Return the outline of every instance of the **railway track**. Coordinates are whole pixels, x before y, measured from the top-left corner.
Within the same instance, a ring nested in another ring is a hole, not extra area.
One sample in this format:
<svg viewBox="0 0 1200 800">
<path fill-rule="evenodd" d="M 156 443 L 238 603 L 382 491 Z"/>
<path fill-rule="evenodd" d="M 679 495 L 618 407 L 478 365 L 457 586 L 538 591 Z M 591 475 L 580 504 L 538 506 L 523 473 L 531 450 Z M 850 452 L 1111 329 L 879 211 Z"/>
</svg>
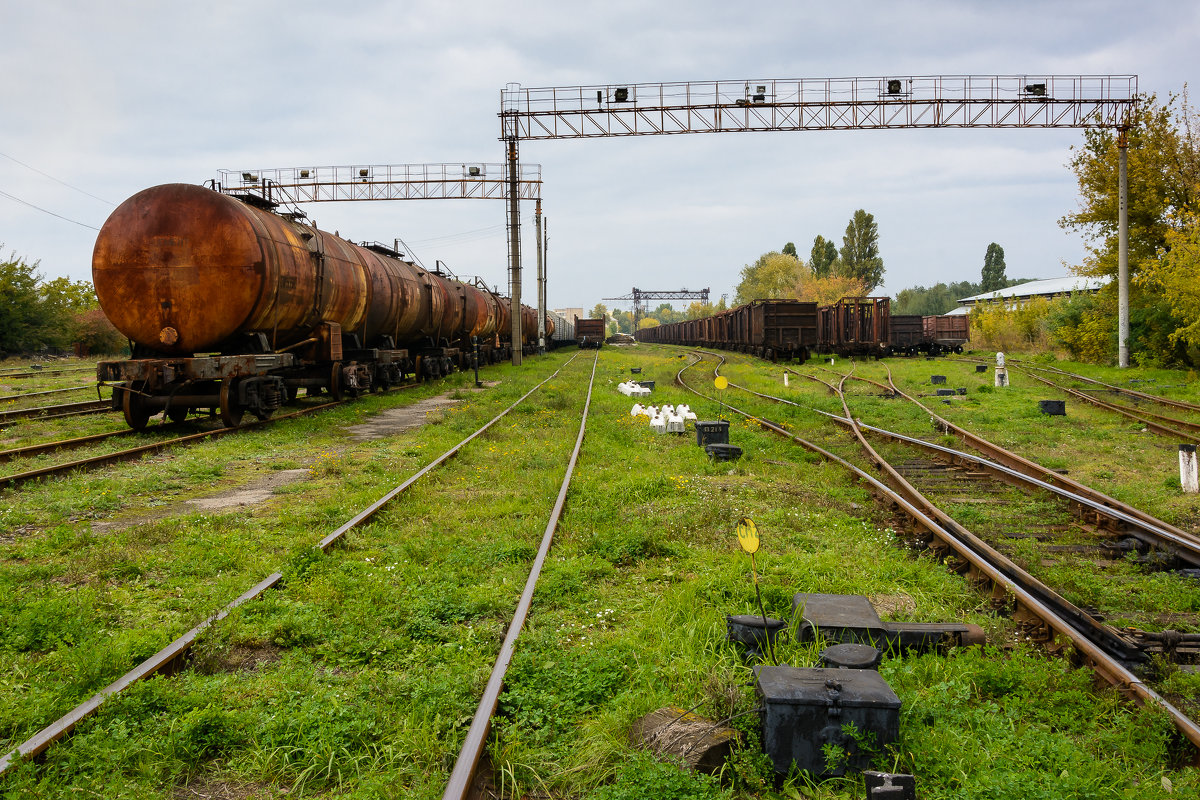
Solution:
<svg viewBox="0 0 1200 800">
<path fill-rule="evenodd" d="M 24 471 L 0 477 L 0 487 L 15 487 L 31 481 L 79 471 L 88 471 L 124 461 L 133 460 L 151 453 L 244 431 L 258 429 L 277 422 L 301 417 L 343 405 L 352 400 L 344 399 L 332 402 L 319 404 L 287 413 L 273 415 L 265 420 L 253 420 L 234 427 L 222 426 L 214 429 L 182 435 L 117 451 Z M 120 430 L 0 451 L 0 464 L 53 452 L 68 452 L 89 447 L 111 439 L 148 433 L 126 428 Z M 419 384 L 404 384 L 386 390 L 397 391 L 413 387 Z M 179 422 L 160 427 L 178 429 Z"/>
<path fill-rule="evenodd" d="M 0 775 L 25 760 L 38 757 L 69 734 L 113 697 L 151 676 L 176 672 L 203 633 L 242 605 L 284 585 L 284 573 L 277 570 L 256 583 L 227 604 L 60 718 L 38 731 L 0 759 Z M 572 472 L 582 446 L 598 353 L 593 361 L 587 394 L 577 436 L 564 478 L 523 591 L 513 616 L 507 624 L 505 637 L 477 711 L 447 789 L 447 797 L 470 787 L 487 735 L 487 727 L 496 707 L 506 668 L 529 610 L 537 580 L 565 502 Z M 322 554 L 328 554 L 353 531 L 367 537 L 365 529 L 407 492 L 452 460 L 560 374 L 578 356 L 573 356 L 547 377 L 495 416 L 317 542 L 313 547 Z"/>
<path fill-rule="evenodd" d="M 112 404 L 110 399 L 101 399 L 94 401 L 88 401 L 5 411 L 0 412 L 0 425 L 20 419 L 51 419 L 88 414 L 112 412 Z"/>
<path fill-rule="evenodd" d="M 72 374 L 82 372 L 94 372 L 95 368 L 94 366 L 83 367 L 53 370 L 24 370 L 0 373 L 0 380 L 8 380 L 32 378 L 53 375 Z"/>
<path fill-rule="evenodd" d="M 962 431 L 973 441 L 1000 459 L 1026 469 L 1012 468 L 986 458 L 851 420 L 843 388 L 823 382 L 841 397 L 845 417 L 817 411 L 851 431 L 857 428 L 884 440 L 916 449 L 968 478 L 988 478 L 1014 486 L 1028 494 L 1045 492 L 1071 505 L 1078 522 L 1099 544 L 1048 545 L 1049 549 L 1059 552 L 1085 552 L 1090 550 L 1117 557 L 1136 555 L 1146 564 L 1183 570 L 1191 577 L 1200 567 L 1200 538 L 1174 527 L 1135 508 L 1029 462 L 998 446 Z M 1117 634 L 1131 645 L 1154 655 L 1163 655 L 1195 661 L 1200 654 L 1200 635 L 1126 629 Z M 864 382 L 884 390 L 887 396 L 902 396 L 938 420 L 927 408 L 897 388 L 888 369 L 889 385 L 851 374 L 841 374 L 841 381 L 854 380 Z M 737 387 L 770 401 L 802 407 L 785 399 Z M 916 469 L 904 477 L 928 477 L 930 470 Z M 940 470 L 936 476 L 948 484 L 946 470 Z M 1068 483 L 1072 488 L 1061 486 L 1054 479 Z M 881 466 L 877 452 L 871 460 Z"/>
<path fill-rule="evenodd" d="M 869 444 L 850 413 L 842 390 L 845 378 L 836 387 L 823 381 L 842 396 L 845 423 L 879 469 L 886 471 L 891 486 L 837 454 L 800 437 L 776 423 L 699 392 L 684 380 L 684 373 L 704 359 L 696 355 L 697 360 L 681 369 L 675 380 L 693 393 L 714 401 L 736 413 L 853 472 L 883 502 L 904 514 L 934 549 L 946 557 L 975 582 L 992 586 L 992 598 L 1003 606 L 1013 605 L 1016 618 L 1029 620 L 1040 639 L 1048 642 L 1063 636 L 1105 681 L 1134 702 L 1154 704 L 1167 712 L 1179 733 L 1200 750 L 1200 727 L 1189 716 L 1149 687 L 1130 667 L 1147 658 L 1139 643 L 1130 641 L 1097 621 L 1090 613 L 1073 605 L 933 504 Z M 717 356 L 716 373 L 725 359 Z"/>
<path fill-rule="evenodd" d="M 58 389 L 21 393 L 10 395 L 0 396 L 0 401 L 14 401 L 32 397 L 42 396 L 54 394 L 60 394 L 79 391 L 86 389 L 96 388 L 96 384 L 86 384 L 77 386 Z"/>
<path fill-rule="evenodd" d="M 1035 373 L 1028 368 L 1018 367 L 1028 376 L 1050 387 L 1091 405 L 1116 413 L 1140 423 L 1149 430 L 1161 435 L 1193 443 L 1200 442 L 1200 424 L 1149 412 L 1101 400 L 1086 393 L 1057 383 Z"/>
</svg>

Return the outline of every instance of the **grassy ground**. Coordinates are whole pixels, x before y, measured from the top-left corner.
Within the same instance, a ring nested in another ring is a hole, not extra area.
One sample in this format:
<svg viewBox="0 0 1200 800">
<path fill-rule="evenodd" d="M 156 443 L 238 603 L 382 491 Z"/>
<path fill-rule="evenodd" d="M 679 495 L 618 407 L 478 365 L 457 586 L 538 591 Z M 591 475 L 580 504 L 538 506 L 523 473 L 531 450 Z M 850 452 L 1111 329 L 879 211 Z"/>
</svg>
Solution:
<svg viewBox="0 0 1200 800">
<path fill-rule="evenodd" d="M 574 439 L 591 357 L 583 353 L 532 399 L 328 556 L 315 555 L 313 543 L 498 412 L 571 357 L 567 352 L 487 372 L 499 385 L 474 393 L 465 375 L 398 396 L 367 398 L 351 407 L 86 475 L 0 493 L 0 746 L 7 750 L 277 568 L 285 571 L 285 587 L 238 610 L 204 637 L 189 668 L 173 678 L 155 678 L 107 704 L 44 760 L 0 779 L 4 796 L 183 797 L 219 787 L 237 787 L 233 797 L 439 797 L 540 538 Z M 514 661 L 490 745 L 498 783 L 511 793 L 563 797 L 862 797 L 857 777 L 816 784 L 798 775 L 777 786 L 756 747 L 751 665 L 725 639 L 725 615 L 757 611 L 747 558 L 738 552 L 734 528 L 743 515 L 754 519 L 764 539 L 757 566 L 767 613 L 787 618 L 794 592 L 864 593 L 892 619 L 974 621 L 1005 646 L 885 661 L 881 670 L 903 701 L 900 742 L 877 757 L 880 767 L 916 773 L 921 797 L 1172 797 L 1200 790 L 1195 772 L 1174 767 L 1170 728 L 1161 714 L 1129 708 L 1070 663 L 1012 643 L 1012 626 L 960 578 L 929 557 L 907 550 L 867 493 L 840 470 L 744 421 L 731 420 L 731 441 L 746 451 L 738 463 L 710 463 L 693 436 L 654 435 L 615 388 L 634 365 L 657 382 L 654 402 L 691 402 L 702 419 L 716 417 L 718 407 L 670 385 L 685 360 L 677 349 L 643 346 L 602 350 L 588 434 L 565 514 Z M 667 704 L 734 721 L 745 741 L 717 781 L 691 776 L 641 754 L 627 740 L 633 721 Z M 349 439 L 345 428 L 385 408 L 450 390 L 464 401 L 419 429 L 372 442 Z M 219 512 L 196 511 L 186 501 L 294 469 L 307 472 L 266 502 Z M 1007 427 L 995 402 L 1020 404 L 1017 394 L 983 393 L 981 378 L 964 401 L 943 413 L 993 413 L 996 432 L 1032 449 L 1046 436 L 1022 413 Z M 754 408 L 805 435 L 834 439 L 829 422 L 762 403 Z M 779 388 L 783 372 L 744 362 L 727 370 L 737 382 Z M 841 413 L 822 386 L 792 377 L 789 391 L 806 404 Z M 891 415 L 883 427 L 930 431 L 927 416 L 879 400 Z M 1189 503 L 1172 495 L 1164 477 L 1148 499 L 1185 520 Z M 814 665 L 817 648 L 788 641 L 776 655 L 793 666 Z M 952 364 L 910 361 L 909 387 L 920 385 L 924 369 L 951 370 Z M 1060 439 L 1057 454 L 1077 469 Z M 1082 421 L 1069 404 L 1067 425 Z"/>
</svg>

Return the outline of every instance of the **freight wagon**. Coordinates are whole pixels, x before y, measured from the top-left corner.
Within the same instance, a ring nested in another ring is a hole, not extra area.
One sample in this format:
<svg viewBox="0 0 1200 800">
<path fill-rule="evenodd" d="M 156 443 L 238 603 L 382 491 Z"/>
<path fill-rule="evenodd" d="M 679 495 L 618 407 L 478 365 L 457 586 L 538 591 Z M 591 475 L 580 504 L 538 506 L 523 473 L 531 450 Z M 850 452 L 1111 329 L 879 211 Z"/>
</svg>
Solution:
<svg viewBox="0 0 1200 800">
<path fill-rule="evenodd" d="M 93 256 L 93 283 L 104 315 L 131 341 L 132 359 L 99 363 L 98 379 L 114 383 L 113 401 L 131 427 L 140 429 L 158 412 L 177 422 L 198 409 L 218 413 L 227 425 L 236 426 L 247 412 L 264 420 L 302 389 L 339 396 L 397 384 L 410 374 L 430 380 L 462 366 L 476 341 L 486 361 L 507 357 L 514 345 L 530 353 L 535 347 L 537 312 L 525 305 L 514 311 L 521 314 L 525 342 L 507 342 L 512 310 L 509 300 L 480 285 L 465 283 L 424 269 L 384 246 L 355 244 L 316 228 L 298 215 L 276 214 L 274 203 L 253 195 L 237 198 L 195 185 L 169 184 L 140 191 L 113 211 L 98 235 Z"/>
<path fill-rule="evenodd" d="M 585 349 L 590 348 L 599 349 L 602 345 L 606 336 L 606 320 L 598 318 L 580 318 L 576 316 L 574 320 L 575 338 L 579 347 Z"/>
</svg>

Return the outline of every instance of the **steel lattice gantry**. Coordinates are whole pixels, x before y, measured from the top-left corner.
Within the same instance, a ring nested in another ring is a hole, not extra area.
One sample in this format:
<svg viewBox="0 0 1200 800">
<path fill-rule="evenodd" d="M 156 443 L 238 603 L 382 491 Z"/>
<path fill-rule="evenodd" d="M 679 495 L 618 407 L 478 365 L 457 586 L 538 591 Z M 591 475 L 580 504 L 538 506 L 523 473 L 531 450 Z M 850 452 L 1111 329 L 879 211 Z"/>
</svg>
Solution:
<svg viewBox="0 0 1200 800">
<path fill-rule="evenodd" d="M 1012 75 L 1008 76 L 920 76 L 695 82 L 529 88 L 511 85 L 502 92 L 502 137 L 528 140 L 695 133 L 902 128 L 1008 127 L 1012 128 L 1121 127 L 1136 103 L 1137 76 L 1080 76 Z"/>
<path fill-rule="evenodd" d="M 1129 307 L 1126 153 L 1128 129 L 1139 101 L 1137 75 L 1042 75 L 899 76 L 842 78 L 763 79 L 728 81 L 619 84 L 534 88 L 511 84 L 501 92 L 501 138 L 508 146 L 510 171 L 516 168 L 517 143 L 521 140 L 572 139 L 623 136 L 770 131 L 935 128 L 1115 128 L 1119 133 L 1119 364 L 1128 367 Z"/>
<path fill-rule="evenodd" d="M 667 290 L 641 290 L 634 287 L 628 295 L 617 297 L 602 298 L 606 300 L 632 301 L 634 313 L 634 328 L 636 332 L 638 323 L 645 312 L 644 300 L 699 300 L 705 305 L 709 304 L 709 288 L 693 291 L 685 288 L 677 291 Z"/>
<path fill-rule="evenodd" d="M 271 195 L 278 191 L 282 200 L 294 203 L 375 200 L 468 199 L 508 200 L 509 184 L 508 165 L 495 163 L 455 163 L 451 164 L 408 164 L 273 168 L 257 170 L 219 170 L 215 188 L 226 193 L 259 192 L 272 199 Z M 520 199 L 540 200 L 542 181 L 540 164 L 523 164 L 517 177 L 517 188 Z"/>
</svg>

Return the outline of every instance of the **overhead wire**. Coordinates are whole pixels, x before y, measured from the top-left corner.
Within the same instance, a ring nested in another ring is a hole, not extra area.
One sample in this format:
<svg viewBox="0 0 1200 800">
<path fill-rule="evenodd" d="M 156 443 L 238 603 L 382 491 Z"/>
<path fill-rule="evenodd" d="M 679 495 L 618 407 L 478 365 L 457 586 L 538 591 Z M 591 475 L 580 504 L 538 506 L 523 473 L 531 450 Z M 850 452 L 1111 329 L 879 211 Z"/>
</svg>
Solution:
<svg viewBox="0 0 1200 800">
<path fill-rule="evenodd" d="M 116 204 L 108 200 L 104 199 L 55 177 L 6 153 L 0 152 L 0 155 L 26 168 L 73 190 L 114 207 Z"/>
<path fill-rule="evenodd" d="M 48 214 L 57 218 L 92 230 L 99 231 L 98 227 L 74 220 L 28 202 L 7 192 L 0 190 L 0 195 L 39 211 Z"/>
</svg>

